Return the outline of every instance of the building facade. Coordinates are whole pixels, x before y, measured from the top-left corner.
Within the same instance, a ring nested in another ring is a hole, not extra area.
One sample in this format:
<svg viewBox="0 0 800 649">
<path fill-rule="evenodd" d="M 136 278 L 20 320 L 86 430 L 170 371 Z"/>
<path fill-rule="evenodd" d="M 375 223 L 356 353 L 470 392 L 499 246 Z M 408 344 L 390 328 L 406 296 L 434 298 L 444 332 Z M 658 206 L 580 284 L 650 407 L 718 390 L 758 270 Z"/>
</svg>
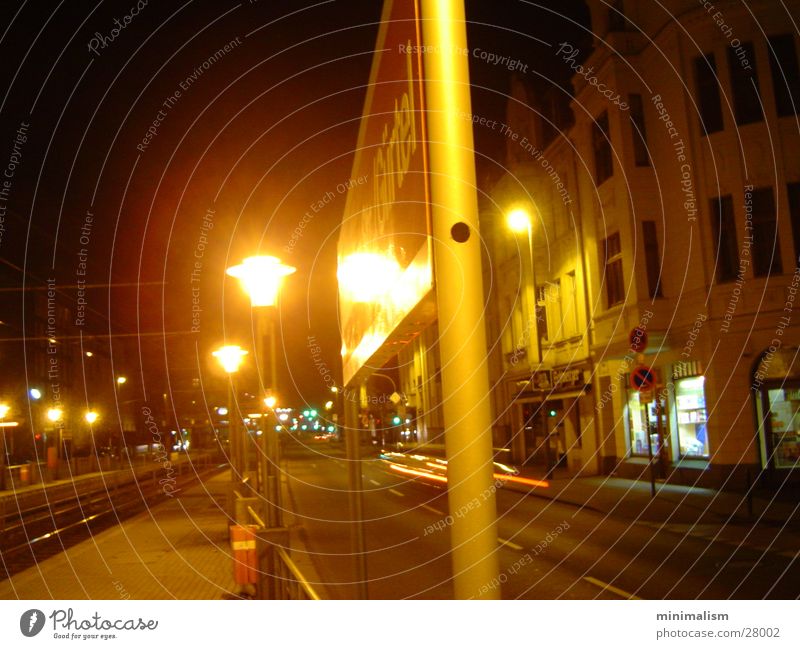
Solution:
<svg viewBox="0 0 800 649">
<path fill-rule="evenodd" d="M 796 294 L 800 280 L 800 72 L 797 37 L 772 2 L 708 3 L 683 0 L 661 4 L 589 1 L 595 45 L 589 54 L 566 42 L 554 44 L 556 58 L 571 70 L 571 89 L 516 77 L 506 111 L 506 173 L 482 197 L 481 227 L 490 255 L 485 282 L 497 445 L 511 447 L 516 463 L 564 466 L 574 475 L 609 474 L 646 479 L 651 465 L 666 481 L 740 489 L 756 478 L 776 484 L 796 476 L 800 454 L 800 365 L 797 361 L 800 325 Z M 513 232 L 506 224 L 515 211 L 528 217 L 529 231 Z"/>
</svg>

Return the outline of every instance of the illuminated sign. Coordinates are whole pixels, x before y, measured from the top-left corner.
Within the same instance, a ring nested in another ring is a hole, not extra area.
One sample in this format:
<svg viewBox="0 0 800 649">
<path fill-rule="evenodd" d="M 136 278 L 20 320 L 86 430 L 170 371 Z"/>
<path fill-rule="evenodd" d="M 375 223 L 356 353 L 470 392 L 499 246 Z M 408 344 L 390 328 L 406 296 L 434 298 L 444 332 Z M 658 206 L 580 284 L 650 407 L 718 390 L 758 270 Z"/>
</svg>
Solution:
<svg viewBox="0 0 800 649">
<path fill-rule="evenodd" d="M 366 374 L 381 366 L 405 344 L 434 320 L 435 312 L 432 303 L 433 271 L 428 179 L 423 112 L 421 41 L 418 2 L 405 0 L 397 1 L 387 0 L 384 6 L 362 117 L 351 178 L 366 178 L 365 182 L 352 185 L 348 191 L 338 246 L 338 271 L 343 371 L 345 385 L 358 373 Z"/>
</svg>

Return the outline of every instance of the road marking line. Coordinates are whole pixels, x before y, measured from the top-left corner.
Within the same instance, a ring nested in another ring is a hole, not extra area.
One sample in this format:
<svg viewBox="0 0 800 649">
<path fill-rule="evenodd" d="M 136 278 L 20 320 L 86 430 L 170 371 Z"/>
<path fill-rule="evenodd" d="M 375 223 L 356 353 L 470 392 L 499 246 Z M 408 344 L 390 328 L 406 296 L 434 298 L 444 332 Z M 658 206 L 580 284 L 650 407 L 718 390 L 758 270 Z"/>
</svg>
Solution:
<svg viewBox="0 0 800 649">
<path fill-rule="evenodd" d="M 445 516 L 445 513 L 438 510 L 437 509 L 426 504 L 422 504 L 421 507 L 427 510 L 440 516 Z"/>
<path fill-rule="evenodd" d="M 511 541 L 498 537 L 498 541 L 502 544 L 507 546 L 512 549 L 520 551 L 524 549 L 523 546 L 521 546 Z"/>
<path fill-rule="evenodd" d="M 400 497 L 403 497 L 404 495 L 404 494 L 394 489 L 391 489 L 390 487 L 389 492 Z"/>
<path fill-rule="evenodd" d="M 373 479 L 369 479 L 370 483 L 374 484 L 372 485 L 380 486 L 380 483 L 377 481 Z"/>
<path fill-rule="evenodd" d="M 604 590 L 607 590 L 624 598 L 634 600 L 640 600 L 641 598 L 616 587 L 601 581 L 592 577 L 583 577 L 583 579 L 596 586 Z"/>
</svg>

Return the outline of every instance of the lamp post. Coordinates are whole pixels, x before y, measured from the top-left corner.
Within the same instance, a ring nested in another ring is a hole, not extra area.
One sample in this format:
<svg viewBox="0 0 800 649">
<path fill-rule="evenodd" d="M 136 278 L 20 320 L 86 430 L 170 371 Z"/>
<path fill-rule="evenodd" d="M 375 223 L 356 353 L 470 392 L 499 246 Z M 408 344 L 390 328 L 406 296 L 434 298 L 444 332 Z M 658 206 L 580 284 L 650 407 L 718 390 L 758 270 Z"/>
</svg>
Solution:
<svg viewBox="0 0 800 649">
<path fill-rule="evenodd" d="M 0 435 L 2 435 L 2 446 L 0 446 L 0 490 L 5 489 L 5 481 L 6 461 L 8 453 L 7 446 L 6 435 L 5 431 L 6 427 L 4 419 L 10 411 L 10 407 L 4 403 L 0 403 Z"/>
<path fill-rule="evenodd" d="M 277 397 L 275 311 L 283 278 L 295 272 L 296 268 L 284 264 L 275 256 L 252 256 L 243 260 L 242 264 L 228 268 L 227 274 L 239 280 L 244 290 L 250 298 L 255 330 L 256 364 L 261 394 L 268 395 L 267 399 Z M 275 429 L 274 417 L 266 417 L 268 411 L 262 411 L 261 455 L 259 477 L 259 487 L 267 505 L 267 516 L 270 528 L 281 525 L 280 495 L 280 482 L 278 470 L 278 435 Z M 265 373 L 268 366 L 269 372 L 265 381 Z M 268 408 L 274 415 L 274 406 Z"/>
<path fill-rule="evenodd" d="M 57 431 L 57 445 L 51 454 L 51 449 L 45 446 L 47 455 L 47 465 L 51 472 L 51 478 L 55 480 L 58 476 L 58 471 L 59 459 L 61 455 L 61 448 L 63 441 L 63 421 L 64 413 L 62 408 L 58 407 L 52 407 L 47 410 L 46 417 L 52 423 Z"/>
<path fill-rule="evenodd" d="M 235 375 L 248 352 L 237 345 L 226 345 L 212 352 L 213 356 L 218 360 L 223 369 L 228 375 L 229 380 L 228 403 L 229 438 L 229 447 L 231 471 L 231 492 L 235 489 L 237 482 L 243 478 L 242 467 L 242 460 L 240 456 L 240 442 L 238 432 L 238 424 L 235 394 Z M 233 507 L 233 492 L 231 498 L 230 506 Z"/>
<path fill-rule="evenodd" d="M 508 226 L 516 234 L 527 233 L 527 240 L 529 256 L 529 264 L 527 268 L 529 273 L 529 281 L 523 282 L 526 287 L 530 287 L 525 303 L 527 307 L 526 321 L 529 329 L 535 337 L 537 353 L 537 368 L 541 368 L 544 360 L 542 345 L 542 340 L 537 311 L 537 287 L 533 244 L 532 219 L 529 213 L 521 208 L 516 208 L 507 215 Z M 545 446 L 546 477 L 550 476 L 552 469 L 550 442 L 550 432 L 547 426 L 547 414 L 545 410 L 545 391 L 542 390 L 539 410 Z M 523 445 L 524 443 L 524 428 L 525 424 L 523 421 Z"/>
</svg>

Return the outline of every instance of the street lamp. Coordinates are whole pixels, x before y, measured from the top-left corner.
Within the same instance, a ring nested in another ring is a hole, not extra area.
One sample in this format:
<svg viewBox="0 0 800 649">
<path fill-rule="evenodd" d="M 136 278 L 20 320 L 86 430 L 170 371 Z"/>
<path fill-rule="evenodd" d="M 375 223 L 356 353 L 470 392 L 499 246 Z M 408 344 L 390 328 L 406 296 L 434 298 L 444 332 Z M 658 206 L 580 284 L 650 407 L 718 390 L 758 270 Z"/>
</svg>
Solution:
<svg viewBox="0 0 800 649">
<path fill-rule="evenodd" d="M 255 331 L 256 362 L 260 388 L 263 394 L 277 393 L 275 311 L 283 278 L 295 272 L 296 268 L 282 263 L 276 256 L 252 256 L 243 260 L 242 264 L 227 269 L 227 274 L 239 280 L 244 290 L 249 296 L 254 317 Z M 262 418 L 261 455 L 258 474 L 258 485 L 267 504 L 269 527 L 281 526 L 280 500 L 280 483 L 277 471 L 278 455 L 278 441 L 276 429 L 266 418 Z M 264 375 L 268 363 L 269 369 L 268 381 L 264 381 Z M 270 356 L 267 362 L 267 348 Z"/>
<path fill-rule="evenodd" d="M 537 288 L 532 231 L 533 227 L 532 219 L 528 211 L 522 208 L 515 208 L 507 214 L 507 222 L 509 229 L 518 234 L 527 233 L 529 260 L 529 282 L 525 282 L 526 286 L 530 288 L 525 301 L 527 305 L 527 330 L 535 336 L 537 353 L 537 367 L 541 368 L 544 360 L 543 355 L 541 330 L 539 325 L 537 309 Z M 545 409 L 545 393 L 542 389 L 540 408 L 541 422 L 545 445 L 546 476 L 549 477 L 552 470 L 551 461 L 550 436 Z M 524 431 L 521 440 L 524 445 Z"/>
<path fill-rule="evenodd" d="M 52 471 L 52 478 L 57 477 L 58 465 L 58 461 L 61 455 L 63 443 L 63 422 L 64 412 L 62 408 L 58 407 L 51 407 L 46 412 L 46 416 L 49 421 L 53 423 L 58 432 L 57 445 L 51 457 L 50 449 L 46 447 L 48 468 Z"/>
<path fill-rule="evenodd" d="M 235 373 L 239 370 L 247 351 L 236 345 L 225 345 L 211 353 L 218 361 L 223 369 L 229 376 L 228 410 L 230 454 L 231 458 L 231 481 L 234 485 L 239 477 L 243 478 L 243 471 L 241 451 L 241 444 L 238 433 L 238 424 L 235 406 Z"/>
<path fill-rule="evenodd" d="M 97 421 L 99 417 L 98 412 L 90 410 L 85 413 L 84 417 L 87 423 L 91 425 Z"/>
<path fill-rule="evenodd" d="M 127 382 L 127 378 L 124 376 L 118 376 L 116 380 L 117 384 L 121 386 L 122 385 L 123 385 Z"/>
</svg>

